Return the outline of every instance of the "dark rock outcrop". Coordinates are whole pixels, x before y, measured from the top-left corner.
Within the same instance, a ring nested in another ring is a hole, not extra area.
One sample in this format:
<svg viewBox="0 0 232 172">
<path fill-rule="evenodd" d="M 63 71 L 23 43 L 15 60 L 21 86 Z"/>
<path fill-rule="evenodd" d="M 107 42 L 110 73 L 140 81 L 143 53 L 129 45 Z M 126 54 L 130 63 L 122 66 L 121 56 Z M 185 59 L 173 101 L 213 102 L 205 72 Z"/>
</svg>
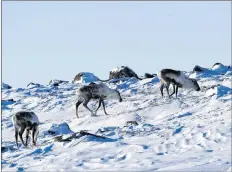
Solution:
<svg viewBox="0 0 232 172">
<path fill-rule="evenodd" d="M 6 99 L 4 100 L 0 100 L 3 102 L 13 102 L 11 103 L 17 102 L 13 100 L 15 99 Z"/>
<path fill-rule="evenodd" d="M 80 81 L 82 76 L 83 76 L 85 72 L 81 72 L 79 73 L 74 77 L 73 82 L 78 81 Z"/>
<path fill-rule="evenodd" d="M 27 87 L 40 87 L 41 85 L 40 84 L 31 82 L 31 83 L 28 84 Z"/>
<path fill-rule="evenodd" d="M 70 81 L 58 80 L 54 79 L 56 80 L 52 80 L 48 83 L 50 84 L 48 85 L 59 86 L 60 84 L 67 83 Z"/>
<path fill-rule="evenodd" d="M 193 68 L 193 72 L 203 72 L 205 70 L 203 68 L 197 65 Z"/>
<path fill-rule="evenodd" d="M 144 75 L 144 79 L 148 78 L 152 78 L 157 76 L 157 74 L 153 74 L 145 73 Z"/>
<path fill-rule="evenodd" d="M 9 85 L 2 82 L 2 84 L 1 88 L 4 89 L 9 89 L 13 88 Z"/>
<path fill-rule="evenodd" d="M 122 67 L 118 67 L 111 70 L 109 75 L 109 79 L 116 79 L 128 77 L 134 77 L 138 79 L 142 79 L 140 78 L 139 78 L 137 74 L 131 69 L 127 66 L 120 66 Z"/>
</svg>

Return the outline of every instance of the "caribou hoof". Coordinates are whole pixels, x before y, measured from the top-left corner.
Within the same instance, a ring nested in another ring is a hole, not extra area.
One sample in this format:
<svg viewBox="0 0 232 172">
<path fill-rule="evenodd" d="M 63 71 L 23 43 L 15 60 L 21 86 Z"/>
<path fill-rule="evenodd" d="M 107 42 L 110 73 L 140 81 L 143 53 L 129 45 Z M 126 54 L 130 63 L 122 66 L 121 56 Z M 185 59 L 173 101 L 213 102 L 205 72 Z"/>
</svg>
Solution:
<svg viewBox="0 0 232 172">
<path fill-rule="evenodd" d="M 93 113 L 92 112 L 91 116 L 97 116 L 96 113 L 97 112 Z"/>
</svg>

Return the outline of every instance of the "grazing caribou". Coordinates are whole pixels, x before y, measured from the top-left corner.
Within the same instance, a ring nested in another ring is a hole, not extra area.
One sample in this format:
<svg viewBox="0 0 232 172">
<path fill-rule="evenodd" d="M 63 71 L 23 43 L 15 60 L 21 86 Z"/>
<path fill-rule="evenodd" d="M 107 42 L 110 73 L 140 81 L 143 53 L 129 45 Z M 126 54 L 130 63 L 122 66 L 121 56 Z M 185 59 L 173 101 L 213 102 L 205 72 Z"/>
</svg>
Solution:
<svg viewBox="0 0 232 172">
<path fill-rule="evenodd" d="M 176 93 L 176 98 L 178 93 L 178 88 L 193 89 L 197 91 L 200 91 L 200 88 L 196 80 L 191 78 L 189 78 L 182 72 L 177 70 L 167 69 L 162 69 L 157 75 L 159 78 L 161 82 L 160 91 L 163 98 L 163 91 L 164 85 L 166 85 L 166 89 L 169 97 Z M 170 96 L 169 93 L 169 87 L 171 83 L 173 86 L 173 92 Z"/>
<path fill-rule="evenodd" d="M 78 101 L 76 104 L 76 114 L 77 118 L 79 118 L 78 113 L 78 107 L 82 102 L 83 104 L 83 106 L 89 110 L 93 116 L 96 116 L 96 113 L 99 108 L 100 108 L 101 104 L 103 105 L 104 112 L 107 116 L 108 115 L 105 109 L 105 107 L 104 100 L 108 100 L 113 99 L 119 100 L 120 103 L 122 100 L 119 91 L 109 88 L 109 87 L 102 83 L 94 83 L 92 82 L 88 85 L 82 86 L 77 92 L 78 97 Z M 95 113 L 91 110 L 89 109 L 87 105 L 88 103 L 91 99 L 98 99 L 99 101 L 99 105 L 97 109 L 96 108 Z"/>
<path fill-rule="evenodd" d="M 18 148 L 18 135 L 19 135 L 21 142 L 26 148 L 28 140 L 29 136 L 30 130 L 32 130 L 32 142 L 35 146 L 36 144 L 37 139 L 39 132 L 39 122 L 38 118 L 34 112 L 31 112 L 21 111 L 16 113 L 15 113 L 12 118 L 13 126 L 14 124 L 15 134 L 16 145 Z M 26 142 L 24 143 L 22 136 L 25 130 L 26 130 Z"/>
</svg>

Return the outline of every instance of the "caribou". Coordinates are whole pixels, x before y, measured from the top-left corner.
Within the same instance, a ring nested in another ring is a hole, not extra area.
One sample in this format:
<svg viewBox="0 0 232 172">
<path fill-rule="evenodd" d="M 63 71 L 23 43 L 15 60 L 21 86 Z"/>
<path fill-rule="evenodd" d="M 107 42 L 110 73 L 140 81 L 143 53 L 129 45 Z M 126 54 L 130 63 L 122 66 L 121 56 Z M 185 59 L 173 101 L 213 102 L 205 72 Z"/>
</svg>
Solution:
<svg viewBox="0 0 232 172">
<path fill-rule="evenodd" d="M 30 131 L 32 130 L 32 137 L 31 135 L 33 145 L 36 146 L 36 143 L 39 132 L 39 120 L 36 114 L 33 112 L 20 111 L 20 112 L 15 113 L 12 118 L 12 122 L 15 130 L 15 135 L 16 145 L 18 148 L 18 134 L 22 144 L 26 147 L 27 147 L 29 135 L 31 133 Z M 25 130 L 26 130 L 26 139 L 25 144 L 22 137 L 22 136 Z"/>
<path fill-rule="evenodd" d="M 102 83 L 96 83 L 92 82 L 88 85 L 85 85 L 78 89 L 77 92 L 78 100 L 76 104 L 76 114 L 77 118 L 79 118 L 78 113 L 78 109 L 79 105 L 83 103 L 83 106 L 91 112 L 92 116 L 96 116 L 96 113 L 99 108 L 100 108 L 101 104 L 103 105 L 104 112 L 107 116 L 108 115 L 105 109 L 105 105 L 104 100 L 110 100 L 115 99 L 119 101 L 120 102 L 122 102 L 122 99 L 119 91 L 114 89 L 109 88 L 109 87 Z M 99 104 L 97 109 L 95 110 L 95 114 L 87 105 L 91 99 L 99 100 Z"/>
<path fill-rule="evenodd" d="M 160 88 L 161 94 L 163 98 L 163 89 L 165 84 L 166 86 L 167 93 L 169 97 L 169 98 L 174 94 L 176 94 L 176 98 L 177 98 L 178 90 L 178 88 L 192 89 L 198 91 L 200 91 L 200 88 L 197 82 L 197 80 L 187 77 L 184 73 L 178 70 L 168 69 L 163 69 L 157 73 L 158 78 L 159 78 L 161 83 Z M 171 83 L 173 86 L 173 92 L 170 96 L 169 91 L 169 87 Z"/>
</svg>

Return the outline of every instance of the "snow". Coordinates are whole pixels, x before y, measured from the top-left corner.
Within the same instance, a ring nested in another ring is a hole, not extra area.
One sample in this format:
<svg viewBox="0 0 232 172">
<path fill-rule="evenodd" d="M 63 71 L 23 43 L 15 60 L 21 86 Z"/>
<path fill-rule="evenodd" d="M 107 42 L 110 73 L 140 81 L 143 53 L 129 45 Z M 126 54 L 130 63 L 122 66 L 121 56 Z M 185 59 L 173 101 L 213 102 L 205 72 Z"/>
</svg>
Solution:
<svg viewBox="0 0 232 172">
<path fill-rule="evenodd" d="M 65 84 L 69 82 L 69 81 L 60 80 L 56 79 L 54 79 L 50 81 L 49 84 L 49 85 L 60 84 Z M 37 86 L 41 86 L 39 85 L 37 84 Z"/>
<path fill-rule="evenodd" d="M 231 76 L 231 68 L 228 66 L 226 66 L 222 64 L 218 64 L 218 65 L 213 66 L 212 70 L 211 68 L 204 68 L 204 71 L 202 72 L 197 72 L 191 73 L 189 77 L 192 78 L 198 79 L 203 78 L 215 78 L 219 79 L 220 77 L 220 75 Z"/>
<path fill-rule="evenodd" d="M 81 79 L 79 81 L 75 81 L 75 83 L 86 83 L 95 82 L 99 80 L 99 78 L 92 73 L 88 72 L 83 72 L 81 76 Z"/>
<path fill-rule="evenodd" d="M 44 132 L 43 134 L 46 135 L 50 134 L 55 135 L 67 134 L 71 134 L 75 132 L 71 131 L 67 123 L 63 122 L 64 123 L 56 124 L 52 124 L 52 125 L 49 129 L 49 130 Z"/>
<path fill-rule="evenodd" d="M 88 110 L 81 105 L 79 108 L 80 119 L 75 116 L 75 104 L 77 100 L 76 90 L 84 84 L 67 83 L 61 85 L 56 88 L 48 85 L 39 87 L 7 89 L 2 89 L 2 98 L 5 100 L 14 99 L 14 103 L 5 102 L 2 106 L 2 144 L 5 148 L 2 152 L 2 171 L 98 171 L 130 171 L 134 170 L 143 171 L 230 171 L 232 162 L 231 157 L 231 95 L 232 91 L 231 84 L 231 75 L 222 75 L 214 69 L 209 69 L 201 73 L 192 73 L 191 76 L 197 79 L 200 86 L 205 88 L 198 92 L 191 90 L 179 89 L 178 98 L 174 98 L 168 99 L 165 90 L 164 93 L 165 97 L 162 99 L 159 88 L 160 84 L 157 77 L 143 80 L 130 79 L 114 83 L 105 83 L 108 87 L 119 90 L 123 100 L 121 103 L 116 100 L 106 101 L 106 111 L 111 115 L 105 115 L 102 106 L 98 112 L 97 117 L 93 117 Z M 15 145 L 14 132 L 11 118 L 14 113 L 21 110 L 34 111 L 38 117 L 40 122 L 40 132 L 37 141 L 37 147 L 30 144 L 28 148 L 23 148 L 20 142 L 18 150 Z M 66 142 L 57 142 L 52 139 L 56 136 L 63 134 L 66 136 L 81 130 L 86 130 L 91 133 L 107 137 L 109 139 L 103 139 L 92 136 L 85 136 Z M 98 101 L 91 101 L 88 105 L 91 109 L 95 109 L 98 105 Z M 139 125 L 127 124 L 128 121 L 136 121 Z M 93 78 L 88 78 L 85 80 L 90 80 Z"/>
<path fill-rule="evenodd" d="M 31 82 L 31 84 L 30 82 L 27 86 L 27 88 L 31 88 L 42 87 L 42 85 L 39 85 L 41 84 Z"/>
<path fill-rule="evenodd" d="M 216 64 L 218 65 L 214 65 L 212 69 L 212 70 L 217 72 L 220 73 L 226 73 L 228 71 L 228 67 L 223 65 L 224 64 Z"/>
<path fill-rule="evenodd" d="M 120 71 L 125 67 L 123 66 L 118 66 L 120 67 L 116 67 L 111 70 L 111 72 L 115 73 Z"/>
<path fill-rule="evenodd" d="M 232 76 L 232 71 L 230 71 L 232 70 L 228 71 L 224 74 L 227 76 Z"/>
</svg>

